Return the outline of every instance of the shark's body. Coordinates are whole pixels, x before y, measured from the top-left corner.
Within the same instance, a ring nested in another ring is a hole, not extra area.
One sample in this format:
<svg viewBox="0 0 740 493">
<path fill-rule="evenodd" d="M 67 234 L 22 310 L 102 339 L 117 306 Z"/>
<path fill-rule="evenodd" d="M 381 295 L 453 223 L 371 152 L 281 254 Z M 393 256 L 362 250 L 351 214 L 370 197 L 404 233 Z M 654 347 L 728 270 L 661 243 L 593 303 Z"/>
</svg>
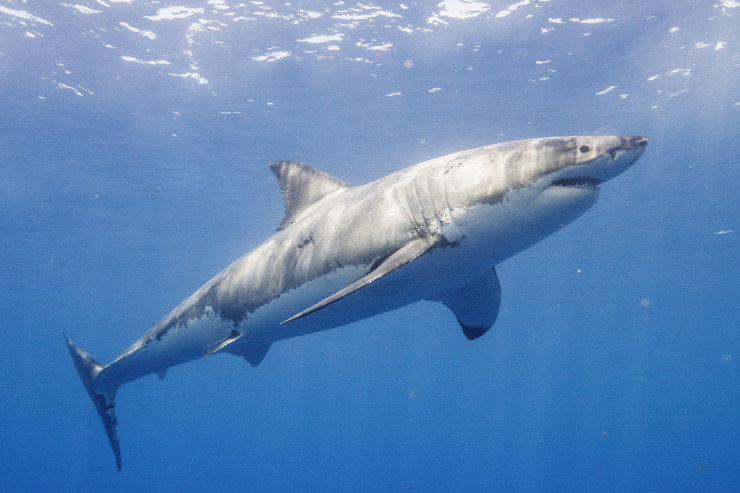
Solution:
<svg viewBox="0 0 740 493">
<path fill-rule="evenodd" d="M 67 339 L 77 369 L 102 419 L 120 470 L 121 463 L 115 416 L 115 393 L 122 384 L 154 372 L 163 377 L 167 368 L 219 352 L 235 353 L 256 367 L 274 341 L 340 326 L 424 299 L 444 302 L 454 313 L 469 340 L 482 336 L 493 324 L 499 311 L 500 289 L 494 266 L 560 229 L 590 208 L 598 198 L 598 185 L 624 171 L 640 157 L 648 141 L 641 137 L 591 137 L 536 139 L 499 144 L 456 153 L 418 164 L 357 188 L 297 162 L 282 161 L 271 164 L 284 194 L 286 215 L 275 235 L 222 271 L 162 319 L 110 364 L 103 366 Z"/>
</svg>

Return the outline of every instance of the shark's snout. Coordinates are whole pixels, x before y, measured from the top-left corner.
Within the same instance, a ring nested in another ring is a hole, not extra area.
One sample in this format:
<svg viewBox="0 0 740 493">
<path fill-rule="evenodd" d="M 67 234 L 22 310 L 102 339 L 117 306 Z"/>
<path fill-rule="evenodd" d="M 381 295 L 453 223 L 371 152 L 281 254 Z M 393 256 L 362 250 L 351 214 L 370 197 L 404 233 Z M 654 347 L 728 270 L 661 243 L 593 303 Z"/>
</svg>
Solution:
<svg viewBox="0 0 740 493">
<path fill-rule="evenodd" d="M 632 136 L 626 138 L 628 142 L 627 143 L 627 148 L 631 150 L 636 149 L 643 148 L 647 146 L 648 140 L 647 138 L 640 136 Z"/>
<path fill-rule="evenodd" d="M 648 141 L 647 138 L 640 136 L 628 136 L 624 137 L 620 137 L 620 144 L 609 150 L 609 154 L 614 161 L 622 154 L 625 152 L 629 152 L 638 151 L 637 156 L 641 155 L 647 145 Z"/>
<path fill-rule="evenodd" d="M 609 152 L 615 160 L 619 152 L 629 152 L 638 151 L 639 155 L 643 152 L 648 142 L 647 138 L 640 136 L 629 136 L 620 138 L 620 144 L 611 150 Z"/>
</svg>

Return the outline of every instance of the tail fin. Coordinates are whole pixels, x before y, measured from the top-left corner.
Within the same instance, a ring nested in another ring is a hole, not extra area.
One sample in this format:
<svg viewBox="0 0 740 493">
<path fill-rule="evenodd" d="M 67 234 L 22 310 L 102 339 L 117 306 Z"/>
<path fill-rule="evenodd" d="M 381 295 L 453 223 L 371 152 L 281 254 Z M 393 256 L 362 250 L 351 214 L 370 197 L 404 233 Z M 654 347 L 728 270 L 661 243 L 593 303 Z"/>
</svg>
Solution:
<svg viewBox="0 0 740 493">
<path fill-rule="evenodd" d="M 115 403 L 116 389 L 100 393 L 97 392 L 92 389 L 92 382 L 104 367 L 88 354 L 80 349 L 63 333 L 78 373 L 88 393 L 92 399 L 94 404 L 101 419 L 107 436 L 114 453 L 118 470 L 121 471 L 121 459 L 119 441 L 117 430 L 117 419 L 115 413 Z"/>
</svg>

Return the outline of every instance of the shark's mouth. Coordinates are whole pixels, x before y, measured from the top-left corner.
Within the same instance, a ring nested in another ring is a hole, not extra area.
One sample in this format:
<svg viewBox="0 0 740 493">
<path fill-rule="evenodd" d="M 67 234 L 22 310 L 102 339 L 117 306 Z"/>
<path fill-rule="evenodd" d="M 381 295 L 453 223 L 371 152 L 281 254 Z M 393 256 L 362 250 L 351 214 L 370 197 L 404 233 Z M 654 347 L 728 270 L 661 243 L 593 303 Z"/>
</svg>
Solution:
<svg viewBox="0 0 740 493">
<path fill-rule="evenodd" d="M 588 177 L 575 177 L 573 178 L 568 178 L 557 180 L 552 183 L 552 186 L 557 186 L 573 188 L 598 188 L 602 181 L 594 178 Z"/>
</svg>

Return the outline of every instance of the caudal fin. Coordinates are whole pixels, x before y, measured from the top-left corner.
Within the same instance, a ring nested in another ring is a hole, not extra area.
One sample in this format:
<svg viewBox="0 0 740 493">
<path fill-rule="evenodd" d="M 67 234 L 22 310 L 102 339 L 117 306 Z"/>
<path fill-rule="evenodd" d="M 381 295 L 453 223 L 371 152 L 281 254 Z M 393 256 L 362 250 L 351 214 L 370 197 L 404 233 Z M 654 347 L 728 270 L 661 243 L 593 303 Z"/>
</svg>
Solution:
<svg viewBox="0 0 740 493">
<path fill-rule="evenodd" d="M 117 419 L 115 413 L 115 403 L 116 389 L 100 393 L 92 390 L 92 382 L 104 367 L 87 353 L 80 349 L 63 333 L 78 373 L 85 387 L 93 402 L 102 421 L 107 436 L 114 453 L 118 470 L 121 471 L 121 459 L 119 441 L 117 430 Z"/>
</svg>

